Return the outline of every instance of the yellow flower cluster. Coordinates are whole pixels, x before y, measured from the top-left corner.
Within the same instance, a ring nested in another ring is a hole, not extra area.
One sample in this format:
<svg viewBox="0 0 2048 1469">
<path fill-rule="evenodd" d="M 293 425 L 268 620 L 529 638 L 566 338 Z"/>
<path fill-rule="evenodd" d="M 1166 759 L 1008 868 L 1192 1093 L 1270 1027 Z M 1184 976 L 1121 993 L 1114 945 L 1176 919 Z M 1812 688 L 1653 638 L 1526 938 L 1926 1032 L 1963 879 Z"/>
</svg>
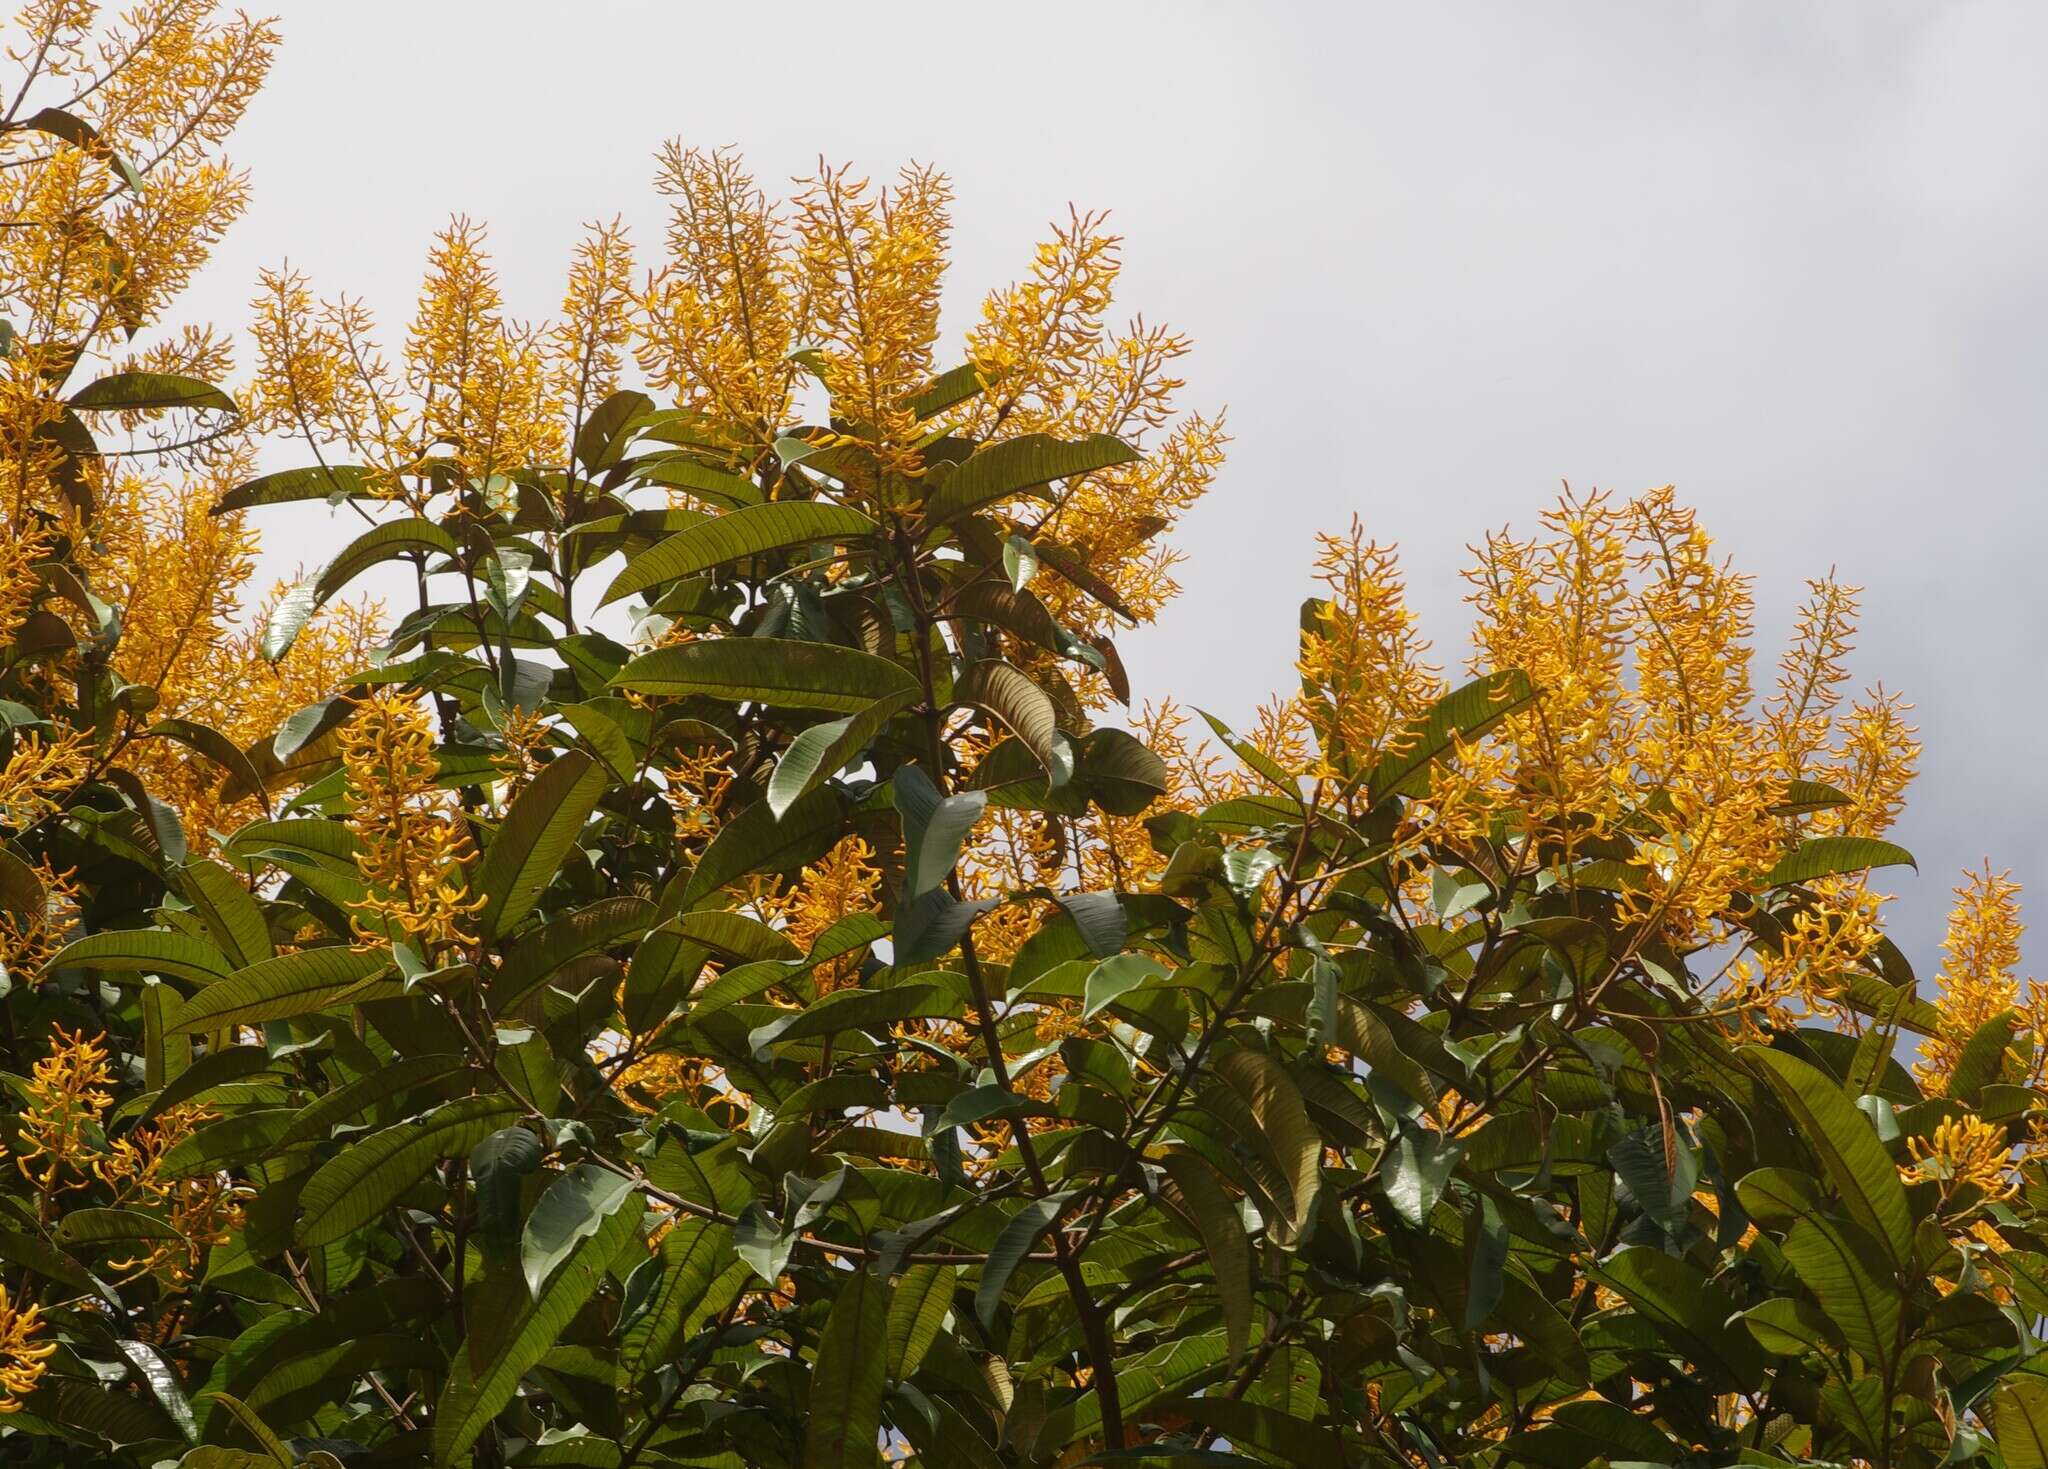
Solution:
<svg viewBox="0 0 2048 1469">
<path fill-rule="evenodd" d="M 55 1342 L 39 1342 L 35 1339 L 43 1329 L 38 1308 L 33 1304 L 19 1307 L 11 1300 L 4 1284 L 0 1284 L 0 1415 L 20 1412 L 23 1398 L 33 1390 L 46 1369 L 47 1359 L 57 1351 Z"/>
<path fill-rule="evenodd" d="M 2002 1129 L 1971 1113 L 1941 1121 L 1931 1139 L 1908 1138 L 1908 1147 L 1919 1174 L 1939 1181 L 1944 1195 L 1952 1194 L 1965 1185 L 1975 1185 L 1991 1201 L 2006 1198 L 2017 1192 L 2011 1148 Z"/>
<path fill-rule="evenodd" d="M 168 1289 L 183 1289 L 209 1248 L 224 1241 L 241 1223 L 240 1190 L 215 1175 L 181 1180 L 162 1175 L 163 1156 L 214 1114 L 196 1105 L 175 1106 L 110 1141 L 103 1122 L 113 1102 L 113 1078 L 104 1039 L 55 1028 L 48 1055 L 36 1062 L 26 1086 L 27 1105 L 22 1112 L 17 1167 L 42 1195 L 46 1217 L 58 1194 L 84 1189 L 95 1179 L 110 1188 L 114 1205 L 155 1212 L 179 1234 L 176 1240 L 152 1241 L 146 1254 L 108 1262 L 115 1270 L 152 1274 Z"/>
<path fill-rule="evenodd" d="M 340 735 L 341 753 L 352 801 L 351 826 L 359 843 L 357 866 L 369 888 L 354 918 L 358 934 L 371 942 L 413 941 L 434 949 L 473 942 L 467 925 L 485 901 L 468 893 L 466 867 L 474 852 L 469 838 L 437 788 L 436 736 L 430 716 L 417 701 L 391 688 L 372 692 Z"/>
<path fill-rule="evenodd" d="M 1915 1071 L 1923 1087 L 1931 1093 L 1944 1092 L 1969 1041 L 1985 1023 L 2007 1010 L 2023 1009 L 2031 1022 L 2048 1006 L 2040 986 L 2028 981 L 2028 998 L 2023 1006 L 2019 973 L 2023 929 L 2019 909 L 2020 886 L 2006 873 L 1994 873 L 1987 863 L 1954 889 L 1955 900 L 1943 942 L 1944 962 L 1936 981 L 1940 1025 L 1926 1043 Z M 2048 1032 L 2030 1023 L 2037 1048 Z"/>
</svg>

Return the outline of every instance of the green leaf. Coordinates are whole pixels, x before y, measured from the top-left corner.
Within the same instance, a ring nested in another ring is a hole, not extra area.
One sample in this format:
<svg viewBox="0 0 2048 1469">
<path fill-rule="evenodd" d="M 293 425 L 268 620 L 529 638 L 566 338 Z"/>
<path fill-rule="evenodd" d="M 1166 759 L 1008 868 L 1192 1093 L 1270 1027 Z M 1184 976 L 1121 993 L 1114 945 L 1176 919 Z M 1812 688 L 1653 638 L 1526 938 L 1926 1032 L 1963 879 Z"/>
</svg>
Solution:
<svg viewBox="0 0 2048 1469">
<path fill-rule="evenodd" d="M 619 1365 L 630 1382 L 667 1361 L 676 1342 L 692 1329 L 696 1313 L 720 1310 L 730 1298 L 719 1299 L 713 1285 L 734 1262 L 733 1233 L 728 1225 L 679 1215 L 662 1236 L 659 1251 L 660 1278 L 648 1298 L 645 1311 L 623 1328 Z"/>
<path fill-rule="evenodd" d="M 183 1240 L 181 1233 L 169 1223 L 133 1210 L 88 1207 L 68 1210 L 60 1220 L 56 1236 L 59 1243 L 69 1248 L 87 1244 L 140 1240 Z"/>
<path fill-rule="evenodd" d="M 440 1158 L 464 1156 L 519 1110 L 512 1100 L 498 1094 L 461 1098 L 351 1143 L 314 1173 L 301 1192 L 294 1238 L 304 1248 L 329 1244 L 378 1216 L 425 1175 Z"/>
<path fill-rule="evenodd" d="M 887 1320 L 887 1378 L 900 1382 L 914 1375 L 939 1333 L 952 1308 L 958 1280 L 956 1266 L 929 1263 L 911 1266 L 895 1284 L 891 1296 Z"/>
<path fill-rule="evenodd" d="M 1990 1415 L 2004 1469 L 2048 1469 L 2048 1377 L 2015 1374 L 2004 1379 L 1990 1397 Z"/>
<path fill-rule="evenodd" d="M 574 458 L 594 473 L 616 464 L 631 441 L 635 430 L 655 413 L 655 404 L 644 392 L 623 388 L 611 394 L 593 408 L 577 431 L 573 447 Z"/>
<path fill-rule="evenodd" d="M 540 1295 L 499 1326 L 482 1352 L 458 1351 L 433 1416 L 432 1437 L 433 1462 L 440 1469 L 451 1469 L 512 1399 L 526 1373 L 537 1366 L 605 1278 L 607 1268 L 639 1231 L 639 1211 L 622 1209 L 608 1216 L 596 1232 L 580 1243 L 566 1263 L 556 1270 Z"/>
<path fill-rule="evenodd" d="M 881 1424 L 881 1404 L 888 1361 L 888 1290 L 869 1273 L 859 1269 L 840 1285 L 820 1338 L 807 1396 L 804 1469 L 870 1469 L 876 1460 Z"/>
<path fill-rule="evenodd" d="M 975 1294 L 975 1312 L 985 1328 L 991 1328 L 1005 1288 L 1018 1266 L 1058 1220 L 1069 1195 L 1059 1191 L 1029 1202 L 1005 1223 L 992 1246 Z"/>
<path fill-rule="evenodd" d="M 279 1140 L 280 1148 L 300 1142 L 325 1140 L 335 1125 L 352 1119 L 378 1103 L 462 1071 L 467 1064 L 463 1057 L 450 1054 L 424 1054 L 395 1059 L 356 1079 L 319 1096 L 300 1110 Z"/>
<path fill-rule="evenodd" d="M 276 606 L 260 640 L 263 656 L 273 663 L 284 656 L 313 612 L 360 574 L 381 563 L 402 555 L 436 552 L 453 557 L 459 550 L 455 537 L 439 525 L 424 518 L 410 517 L 377 525 L 356 538 L 311 580 L 292 589 Z"/>
<path fill-rule="evenodd" d="M 1019 592 L 1023 591 L 1036 574 L 1039 563 L 1039 553 L 1031 541 L 1025 536 L 1013 534 L 1006 538 L 1003 549 L 1003 565 L 1012 589 Z"/>
<path fill-rule="evenodd" d="M 181 865 L 174 874 L 175 886 L 204 922 L 210 935 L 237 968 L 247 968 L 274 956 L 267 922 L 260 906 L 233 871 L 216 861 L 202 860 Z"/>
<path fill-rule="evenodd" d="M 520 1180 L 540 1168 L 544 1151 L 533 1131 L 515 1125 L 495 1131 L 478 1143 L 469 1154 L 470 1173 L 477 1195 L 477 1232 L 489 1246 L 508 1247 L 520 1238 Z"/>
<path fill-rule="evenodd" d="M 778 819 L 800 798 L 861 757 L 890 719 L 914 702 L 918 691 L 908 687 L 872 703 L 853 715 L 807 728 L 796 736 L 777 764 L 766 791 L 766 802 Z"/>
<path fill-rule="evenodd" d="M 1049 787 L 1058 788 L 1072 775 L 1072 759 L 1059 745 L 1056 708 L 1048 695 L 1023 671 L 1001 660 L 984 660 L 973 665 L 956 683 L 953 696 L 958 703 L 975 705 L 996 716 L 1033 755 L 1047 774 Z"/>
<path fill-rule="evenodd" d="M 504 935 L 532 911 L 572 848 L 607 786 L 606 772 L 597 762 L 578 749 L 562 753 L 542 769 L 519 794 L 487 850 L 472 889 L 486 899 L 479 926 L 485 938 Z"/>
<path fill-rule="evenodd" d="M 210 512 L 217 515 L 253 506 L 295 502 L 316 499 L 372 499 L 378 497 L 372 472 L 360 466 L 346 465 L 324 466 L 317 465 L 264 475 L 244 482 L 224 494 Z"/>
<path fill-rule="evenodd" d="M 1473 739 L 1534 699 L 1536 693 L 1525 674 L 1517 668 L 1491 672 L 1458 688 L 1437 701 L 1425 716 L 1410 722 L 1379 759 L 1366 781 L 1374 802 L 1396 795 L 1411 796 L 1426 791 L 1428 767 L 1454 749 L 1457 738 Z"/>
<path fill-rule="evenodd" d="M 1776 887 L 1800 883 L 1835 874 L 1852 873 L 1893 865 L 1917 866 L 1915 859 L 1906 849 L 1891 843 L 1870 838 L 1843 836 L 1825 836 L 1806 840 L 1777 863 L 1763 882 L 1762 887 Z"/>
<path fill-rule="evenodd" d="M 266 782 L 247 752 L 238 747 L 221 732 L 207 725 L 181 719 L 167 718 L 155 722 L 142 732 L 142 738 L 167 738 L 210 759 L 230 776 L 232 785 L 240 793 L 253 794 L 263 792 Z"/>
<path fill-rule="evenodd" d="M 969 362 L 950 369 L 934 378 L 928 385 L 906 400 L 905 406 L 920 420 L 927 419 L 980 394 L 985 385 L 976 364 Z"/>
<path fill-rule="evenodd" d="M 1903 1301 L 1890 1276 L 1891 1267 L 1866 1232 L 1848 1223 L 1837 1223 L 1818 1213 L 1810 1213 L 1794 1222 L 1781 1245 L 1784 1256 L 1813 1294 L 1846 1343 L 1879 1371 L 1888 1375 L 1898 1359 Z"/>
<path fill-rule="evenodd" d="M 1287 1196 L 1276 1200 L 1287 1213 L 1286 1218 L 1268 1221 L 1272 1241 L 1288 1248 L 1307 1227 L 1321 1183 L 1323 1139 L 1309 1118 L 1298 1088 L 1280 1063 L 1265 1051 L 1235 1049 L 1223 1053 L 1214 1063 L 1216 1071 L 1242 1100 L 1256 1125 L 1257 1137 L 1244 1140 L 1267 1154 L 1287 1188 Z"/>
<path fill-rule="evenodd" d="M 612 680 L 610 686 L 640 693 L 680 697 L 696 695 L 732 702 L 749 701 L 782 708 L 803 708 L 855 715 L 877 701 L 918 689 L 912 674 L 890 660 L 835 645 L 782 639 L 736 637 L 707 639 L 660 648 L 632 659 Z"/>
<path fill-rule="evenodd" d="M 120 411 L 147 411 L 176 408 L 237 411 L 233 400 L 218 388 L 199 379 L 174 374 L 128 371 L 101 377 L 72 395 L 67 404 L 75 410 Z"/>
<path fill-rule="evenodd" d="M 791 871 L 831 850 L 845 832 L 842 803 L 831 788 L 820 788 L 796 801 L 779 819 L 764 801 L 754 804 L 720 828 L 691 873 L 681 897 L 685 908 L 732 882 L 748 874 Z"/>
<path fill-rule="evenodd" d="M 1622 1248 L 1590 1272 L 1594 1278 L 1625 1297 L 1633 1309 L 1660 1329 L 1674 1356 L 1682 1356 L 1712 1374 L 1712 1381 L 1746 1391 L 1760 1384 L 1768 1366 L 1760 1348 L 1744 1329 L 1728 1324 L 1738 1311 L 1735 1301 L 1690 1263 L 1641 1245 Z"/>
<path fill-rule="evenodd" d="M 958 466 L 927 499 L 924 513 L 933 522 L 946 522 L 992 503 L 1043 490 L 1051 482 L 1141 460 L 1142 454 L 1113 436 L 1095 433 L 1071 442 L 1035 432 L 982 447 Z"/>
<path fill-rule="evenodd" d="M 1984 1087 L 1999 1081 L 2004 1069 L 2007 1051 L 2022 1022 L 2017 1012 L 2007 1010 L 1984 1021 L 1966 1043 L 1948 1080 L 1946 1094 L 1973 1108 L 1979 1106 Z"/>
<path fill-rule="evenodd" d="M 285 1469 L 295 1469 L 296 1458 L 285 1444 L 257 1413 L 238 1398 L 225 1392 L 215 1392 L 211 1401 L 234 1418 L 241 1427 L 255 1440 L 271 1462 Z"/>
<path fill-rule="evenodd" d="M 952 872 L 967 837 L 987 806 L 987 794 L 977 791 L 941 798 L 927 773 L 917 765 L 900 766 L 893 777 L 894 802 L 902 822 L 905 838 L 905 898 L 913 898 L 939 887 Z"/>
<path fill-rule="evenodd" d="M 1138 953 L 1123 953 L 1104 960 L 1089 975 L 1085 983 L 1083 1019 L 1090 1019 L 1119 998 L 1151 982 L 1167 977 L 1169 971 L 1151 956 Z"/>
<path fill-rule="evenodd" d="M 698 523 L 658 543 L 630 561 L 605 592 L 599 606 L 607 605 L 647 588 L 687 577 L 746 557 L 821 542 L 837 544 L 869 536 L 879 528 L 871 518 L 851 508 L 821 501 L 784 500 L 751 505 Z"/>
<path fill-rule="evenodd" d="M 1913 1221 L 1897 1169 L 1869 1120 L 1824 1072 L 1784 1052 L 1750 1045 L 1740 1052 L 1765 1078 L 1797 1126 L 1799 1135 L 1820 1160 L 1851 1216 L 1873 1235 L 1894 1268 L 1903 1268 L 1912 1257 Z"/>
<path fill-rule="evenodd" d="M 1166 1153 L 1163 1162 L 1177 1197 L 1173 1198 L 1194 1225 L 1208 1255 L 1224 1317 L 1231 1363 L 1237 1363 L 1248 1346 L 1254 1307 L 1250 1243 L 1237 1205 L 1225 1192 L 1207 1163 L 1191 1152 L 1176 1149 Z"/>
<path fill-rule="evenodd" d="M 118 971 L 138 971 L 203 983 L 221 979 L 231 972 L 230 960 L 211 944 L 184 934 L 139 929 L 115 930 L 88 935 L 66 946 L 47 961 L 46 969 L 79 968 Z"/>
<path fill-rule="evenodd" d="M 247 967 L 200 989 L 168 1029 L 171 1034 L 188 1034 L 314 1013 L 344 1000 L 389 972 L 392 963 L 389 952 L 332 945 L 278 956 Z"/>
<path fill-rule="evenodd" d="M 521 1245 L 521 1265 L 530 1292 L 538 1299 L 547 1281 L 582 1240 L 595 1233 L 606 1218 L 621 1207 L 633 1192 L 632 1179 L 593 1163 L 579 1164 L 557 1176 L 543 1194 L 526 1223 Z"/>
</svg>

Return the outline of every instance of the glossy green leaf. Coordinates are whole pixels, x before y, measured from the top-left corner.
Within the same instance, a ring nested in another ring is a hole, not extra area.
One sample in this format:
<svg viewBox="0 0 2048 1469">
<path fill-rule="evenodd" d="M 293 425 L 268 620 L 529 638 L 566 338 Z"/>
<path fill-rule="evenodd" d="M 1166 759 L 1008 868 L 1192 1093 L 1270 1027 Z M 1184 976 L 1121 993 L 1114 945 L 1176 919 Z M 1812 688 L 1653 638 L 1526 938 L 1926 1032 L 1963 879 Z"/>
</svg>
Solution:
<svg viewBox="0 0 2048 1469">
<path fill-rule="evenodd" d="M 865 1270 L 854 1272 L 838 1291 L 818 1341 L 817 1356 L 811 1375 L 804 1429 L 804 1469 L 869 1469 L 876 1457 L 881 1424 L 881 1403 L 888 1361 L 888 1291 Z"/>
<path fill-rule="evenodd" d="M 562 753 L 544 767 L 519 794 L 484 855 L 471 889 L 486 900 L 478 925 L 486 937 L 508 933 L 533 910 L 569 854 L 607 786 L 605 769 L 579 750 Z"/>
<path fill-rule="evenodd" d="M 1903 1267 L 1911 1257 L 1913 1221 L 1896 1166 L 1869 1121 L 1827 1074 L 1787 1053 L 1753 1045 L 1741 1053 L 1762 1074 L 1795 1122 L 1805 1143 L 1815 1152 L 1852 1218 L 1869 1231 L 1894 1267 Z"/>
<path fill-rule="evenodd" d="M 1142 457 L 1134 448 L 1109 435 L 1095 434 L 1071 441 L 1064 441 L 1033 432 L 981 448 L 953 471 L 926 501 L 926 517 L 935 522 L 945 522 L 993 503 L 1044 490 L 1052 482 L 1136 461 Z"/>
<path fill-rule="evenodd" d="M 916 682 L 906 670 L 885 658 L 829 644 L 766 638 L 711 638 L 660 648 L 635 658 L 611 680 L 611 686 L 643 694 L 679 697 L 695 695 L 730 701 L 855 715 L 880 700 L 916 691 Z"/>
<path fill-rule="evenodd" d="M 1808 838 L 1778 861 L 1761 885 L 1765 887 L 1776 887 L 1805 882 L 1831 875 L 1860 872 L 1892 865 L 1918 866 L 1911 854 L 1896 844 L 1870 838 L 1842 836 Z"/>
<path fill-rule="evenodd" d="M 817 543 L 841 544 L 874 534 L 878 528 L 871 518 L 851 508 L 821 501 L 783 500 L 751 505 L 700 522 L 664 540 L 631 560 L 606 590 L 600 605 L 607 605 L 648 588 L 694 575 L 747 557 Z"/>
<path fill-rule="evenodd" d="M 340 1003 L 390 971 L 392 960 L 387 951 L 332 945 L 277 956 L 247 967 L 204 987 L 186 1006 L 170 1029 L 173 1034 L 188 1034 L 312 1013 Z"/>
<path fill-rule="evenodd" d="M 473 1147 L 505 1124 L 518 1108 L 508 1097 L 494 1094 L 461 1098 L 349 1144 L 315 1172 L 299 1195 L 299 1217 L 293 1234 L 298 1244 L 307 1248 L 331 1243 L 380 1215 L 444 1157 L 465 1157 Z"/>
</svg>

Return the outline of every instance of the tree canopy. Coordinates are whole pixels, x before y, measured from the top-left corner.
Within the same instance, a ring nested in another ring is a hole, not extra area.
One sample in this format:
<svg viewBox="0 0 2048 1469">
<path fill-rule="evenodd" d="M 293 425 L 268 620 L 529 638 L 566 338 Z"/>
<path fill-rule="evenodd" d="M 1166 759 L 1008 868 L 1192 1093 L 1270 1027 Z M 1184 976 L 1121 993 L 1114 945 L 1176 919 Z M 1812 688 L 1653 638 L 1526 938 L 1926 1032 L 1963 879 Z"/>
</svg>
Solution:
<svg viewBox="0 0 2048 1469">
<path fill-rule="evenodd" d="M 1850 686 L 1856 589 L 1817 579 L 1773 675 L 1756 669 L 1751 589 L 1673 492 L 1574 495 L 1472 549 L 1472 657 L 1447 672 L 1408 611 L 1397 559 L 1359 526 L 1322 538 L 1287 688 L 1237 730 L 1152 688 L 1116 645 L 1175 595 L 1170 531 L 1222 468 L 1222 418 L 1183 406 L 1183 336 L 1115 313 L 1121 245 L 1100 215 L 1072 215 L 957 340 L 940 331 L 950 198 L 943 175 L 913 166 L 880 186 L 828 165 L 774 200 L 732 152 L 667 147 L 656 168 L 668 222 L 648 266 L 617 223 L 589 229 L 551 322 L 509 316 L 478 227 L 458 219 L 433 242 L 415 317 L 389 349 L 364 305 L 281 269 L 259 283 L 251 377 L 234 387 L 229 338 L 165 325 L 167 308 L 247 195 L 221 153 L 277 37 L 202 0 L 155 0 L 111 25 L 62 0 L 23 15 L 19 93 L 0 127 L 0 475 L 0 964 L 0 1451 L 40 1462 L 243 1466 L 1071 1466 L 2048 1466 L 2047 998 L 2019 976 L 2017 889 L 1990 869 L 1968 876 L 1928 995 L 1883 926 L 1884 883 L 1913 859 L 1889 838 L 1920 752 L 1902 699 Z M 252 508 L 348 527 L 325 564 L 254 598 Z"/>
</svg>

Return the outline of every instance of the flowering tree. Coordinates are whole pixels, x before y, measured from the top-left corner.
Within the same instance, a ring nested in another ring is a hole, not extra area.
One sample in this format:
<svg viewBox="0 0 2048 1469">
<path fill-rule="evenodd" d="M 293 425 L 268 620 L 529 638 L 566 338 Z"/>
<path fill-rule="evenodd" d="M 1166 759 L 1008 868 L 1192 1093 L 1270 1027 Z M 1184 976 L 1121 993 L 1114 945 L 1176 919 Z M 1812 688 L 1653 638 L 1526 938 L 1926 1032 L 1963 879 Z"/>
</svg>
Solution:
<svg viewBox="0 0 2048 1469">
<path fill-rule="evenodd" d="M 225 348 L 198 332 L 126 354 L 242 198 L 214 151 L 262 73 L 269 29 L 184 2 L 90 33 L 84 6 L 34 8 L 4 132 L 8 537 L 3 835 L 7 1182 L 0 1196 L 0 1447 L 57 1461 L 157 1465 L 1080 1465 L 2044 1464 L 2043 997 L 2020 982 L 2016 890 L 1987 870 L 1965 884 L 1931 1002 L 1884 931 L 1878 872 L 1912 860 L 1887 838 L 1919 753 L 1897 697 L 1847 692 L 1855 590 L 1817 581 L 1770 687 L 1752 669 L 1751 591 L 1671 493 L 1578 497 L 1474 549 L 1471 666 L 1447 677 L 1408 612 L 1394 554 L 1357 530 L 1325 539 L 1295 656 L 1300 680 L 1244 733 L 1136 696 L 1114 640 L 1174 594 L 1167 533 L 1221 466 L 1221 423 L 1178 406 L 1182 337 L 1112 317 L 1120 247 L 1098 216 L 1071 217 L 950 353 L 939 346 L 948 190 L 919 168 L 880 188 L 828 167 L 776 204 L 728 153 L 664 152 L 667 238 L 644 271 L 617 224 L 589 232 L 552 325 L 513 325 L 474 226 L 441 235 L 404 345 L 387 357 L 366 309 L 282 270 L 261 284 L 254 381 L 229 397 Z M 236 622 L 250 507 L 302 501 L 356 525 L 337 555 Z M 408 594 L 388 614 L 337 599 L 377 569 Z M 257 435 L 294 441 L 301 467 L 253 477 Z"/>
</svg>

